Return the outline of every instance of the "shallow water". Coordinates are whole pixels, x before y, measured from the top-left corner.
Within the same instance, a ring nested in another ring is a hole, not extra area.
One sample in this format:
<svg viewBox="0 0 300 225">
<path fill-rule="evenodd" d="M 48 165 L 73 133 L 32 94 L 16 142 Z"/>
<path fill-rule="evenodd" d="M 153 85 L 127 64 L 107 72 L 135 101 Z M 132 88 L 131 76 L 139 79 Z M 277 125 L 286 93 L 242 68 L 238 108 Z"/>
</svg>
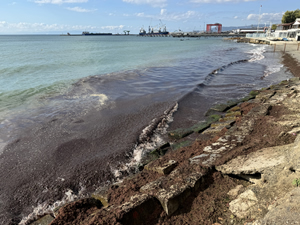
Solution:
<svg viewBox="0 0 300 225">
<path fill-rule="evenodd" d="M 245 96 L 249 91 L 264 87 L 290 77 L 279 64 L 280 55 L 269 52 L 269 47 L 229 42 L 218 39 L 192 39 L 160 38 L 128 37 L 121 36 L 115 37 L 17 36 L 0 36 L 0 50 L 5 53 L 0 56 L 0 129 L 0 191 L 0 221 L 8 221 L 13 218 L 18 221 L 30 214 L 34 208 L 42 208 L 41 212 L 49 210 L 55 201 L 63 199 L 65 193 L 73 192 L 75 196 L 84 193 L 88 193 L 100 186 L 117 179 L 116 175 L 120 175 L 119 167 L 127 162 L 137 163 L 144 150 L 150 150 L 164 142 L 163 135 L 158 134 L 151 140 L 152 128 L 165 117 L 167 121 L 159 132 L 163 133 L 167 130 L 189 126 L 203 119 L 206 111 L 214 104 Z M 139 152 L 133 159 L 132 152 Z"/>
</svg>

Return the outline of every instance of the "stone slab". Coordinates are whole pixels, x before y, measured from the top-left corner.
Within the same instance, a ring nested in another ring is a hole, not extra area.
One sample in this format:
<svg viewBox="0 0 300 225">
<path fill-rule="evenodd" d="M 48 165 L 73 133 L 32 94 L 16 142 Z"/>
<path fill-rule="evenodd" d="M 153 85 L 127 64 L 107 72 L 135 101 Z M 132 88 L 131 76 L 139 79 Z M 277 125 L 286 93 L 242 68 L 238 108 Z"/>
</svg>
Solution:
<svg viewBox="0 0 300 225">
<path fill-rule="evenodd" d="M 216 169 L 221 172 L 227 174 L 233 174 L 237 175 L 242 174 L 250 174 L 263 173 L 267 169 L 277 166 L 285 162 L 286 158 L 283 152 L 288 150 L 294 144 L 289 145 L 281 146 L 266 148 L 248 155 L 239 156 L 225 164 L 220 166 L 217 166 Z"/>
<path fill-rule="evenodd" d="M 274 225 L 291 224 L 300 224 L 300 203 L 299 205 L 300 199 L 300 188 L 296 188 L 294 189 L 288 193 L 283 198 L 276 202 L 270 211 L 265 215 L 263 219 L 258 220 L 252 223 L 252 225 L 263 225 L 270 224 Z"/>
<path fill-rule="evenodd" d="M 47 215 L 30 224 L 31 225 L 47 225 L 51 223 L 54 219 L 55 218 L 50 215 Z"/>
<path fill-rule="evenodd" d="M 170 173 L 177 165 L 178 164 L 177 162 L 173 160 L 169 160 L 168 162 L 161 166 L 156 166 L 151 163 L 146 165 L 145 168 L 146 170 L 150 171 L 154 171 L 160 174 L 161 174 L 165 175 Z"/>
</svg>

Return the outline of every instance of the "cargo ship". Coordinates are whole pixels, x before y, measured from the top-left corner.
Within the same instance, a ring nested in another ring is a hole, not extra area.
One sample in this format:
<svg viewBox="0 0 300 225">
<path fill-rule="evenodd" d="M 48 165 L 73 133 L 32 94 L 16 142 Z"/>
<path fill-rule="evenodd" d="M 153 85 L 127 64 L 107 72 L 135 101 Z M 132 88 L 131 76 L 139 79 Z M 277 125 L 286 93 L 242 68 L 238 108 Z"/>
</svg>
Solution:
<svg viewBox="0 0 300 225">
<path fill-rule="evenodd" d="M 165 36 L 169 35 L 169 31 L 168 33 L 165 23 L 164 25 L 160 19 L 160 24 L 154 27 L 149 26 L 148 33 L 146 32 L 144 28 L 141 28 L 139 34 L 141 36 L 153 36 L 151 35 L 155 36 L 157 35 L 162 36 L 160 35 Z M 160 27 L 159 28 L 155 30 L 156 27 Z"/>
<path fill-rule="evenodd" d="M 149 26 L 148 34 L 144 29 L 145 28 L 141 28 L 139 34 L 140 35 L 142 36 L 147 35 L 169 35 L 169 33 L 166 28 L 166 26 L 165 26 L 161 29 L 160 27 L 158 30 L 154 30 L 154 28 Z"/>
</svg>

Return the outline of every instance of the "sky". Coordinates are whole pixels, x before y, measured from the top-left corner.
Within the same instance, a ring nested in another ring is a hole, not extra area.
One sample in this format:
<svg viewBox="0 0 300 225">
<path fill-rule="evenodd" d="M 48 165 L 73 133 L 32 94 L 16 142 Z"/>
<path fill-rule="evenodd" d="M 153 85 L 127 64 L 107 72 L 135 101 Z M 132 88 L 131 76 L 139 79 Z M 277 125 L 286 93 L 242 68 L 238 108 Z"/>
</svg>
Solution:
<svg viewBox="0 0 300 225">
<path fill-rule="evenodd" d="M 273 0 L 1 0 L 0 5 L 0 34 L 65 34 L 68 32 L 72 34 L 79 34 L 83 31 L 96 32 L 109 32 L 114 34 L 118 33 L 123 34 L 125 30 L 130 31 L 130 34 L 137 34 L 142 27 L 147 30 L 149 26 L 157 28 L 162 25 L 166 25 L 168 32 L 174 32 L 180 30 L 188 32 L 194 30 L 201 31 L 205 30 L 206 24 L 211 24 L 220 23 L 225 27 L 236 27 L 253 25 L 256 28 L 259 21 L 261 25 L 279 24 L 285 11 L 297 10 L 296 0 L 287 0 L 283 1 Z"/>
</svg>

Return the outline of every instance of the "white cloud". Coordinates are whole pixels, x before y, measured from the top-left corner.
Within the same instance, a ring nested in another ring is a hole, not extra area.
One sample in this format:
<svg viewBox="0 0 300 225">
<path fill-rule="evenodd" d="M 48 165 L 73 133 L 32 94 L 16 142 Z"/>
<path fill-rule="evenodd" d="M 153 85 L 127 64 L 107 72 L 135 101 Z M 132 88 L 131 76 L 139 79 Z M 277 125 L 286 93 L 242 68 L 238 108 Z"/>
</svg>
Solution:
<svg viewBox="0 0 300 225">
<path fill-rule="evenodd" d="M 160 15 L 164 15 L 166 13 L 166 9 L 161 9 Z"/>
<path fill-rule="evenodd" d="M 137 13 L 136 16 L 139 17 L 152 17 L 149 15 L 145 15 L 145 13 Z"/>
<path fill-rule="evenodd" d="M 281 20 L 284 13 L 283 12 L 281 13 L 262 13 L 261 15 L 257 14 L 250 14 L 247 16 L 247 20 L 251 20 L 258 21 L 258 20 L 260 16 L 260 22 L 262 23 L 266 23 L 270 22 L 275 23 L 280 23 Z"/>
<path fill-rule="evenodd" d="M 40 4 L 57 4 L 72 3 L 84 3 L 89 1 L 87 0 L 36 0 L 33 2 Z"/>
<path fill-rule="evenodd" d="M 83 12 L 83 13 L 96 11 L 98 9 L 91 9 L 93 10 L 86 9 L 79 7 L 67 7 L 68 10 L 78 12 Z"/>
<path fill-rule="evenodd" d="M 238 16 L 235 16 L 234 19 L 238 19 Z"/>
<path fill-rule="evenodd" d="M 101 28 L 105 30 L 109 30 L 122 29 L 126 26 L 123 25 L 118 25 L 120 26 L 102 26 Z"/>
<path fill-rule="evenodd" d="M 161 19 L 164 21 L 180 21 L 193 18 L 197 19 L 201 18 L 202 14 L 200 14 L 197 12 L 193 11 L 189 11 L 182 13 L 168 13 L 166 9 L 162 9 L 159 15 L 148 15 L 144 13 L 136 13 L 135 16 L 140 17 L 148 18 Z"/>
<path fill-rule="evenodd" d="M 258 1 L 259 0 L 190 0 L 190 2 L 195 3 L 230 3 L 230 2 L 234 3 L 243 2 Z"/>
<path fill-rule="evenodd" d="M 166 6 L 167 4 L 167 0 L 123 0 L 123 2 L 131 3 L 136 4 L 148 4 L 152 6 L 153 7 L 161 7 L 161 8 Z"/>
<path fill-rule="evenodd" d="M 26 23 L 22 22 L 18 23 L 11 23 L 4 21 L 0 21 L 0 33 L 7 34 L 12 34 L 23 33 L 27 34 L 42 33 L 48 33 L 52 32 L 57 33 L 65 33 L 69 32 L 80 33 L 83 31 L 98 32 L 101 30 L 106 31 L 104 30 L 123 29 L 125 25 L 113 26 L 104 26 L 100 27 L 88 25 L 87 26 L 79 25 L 72 25 L 56 24 L 34 23 Z"/>
</svg>

